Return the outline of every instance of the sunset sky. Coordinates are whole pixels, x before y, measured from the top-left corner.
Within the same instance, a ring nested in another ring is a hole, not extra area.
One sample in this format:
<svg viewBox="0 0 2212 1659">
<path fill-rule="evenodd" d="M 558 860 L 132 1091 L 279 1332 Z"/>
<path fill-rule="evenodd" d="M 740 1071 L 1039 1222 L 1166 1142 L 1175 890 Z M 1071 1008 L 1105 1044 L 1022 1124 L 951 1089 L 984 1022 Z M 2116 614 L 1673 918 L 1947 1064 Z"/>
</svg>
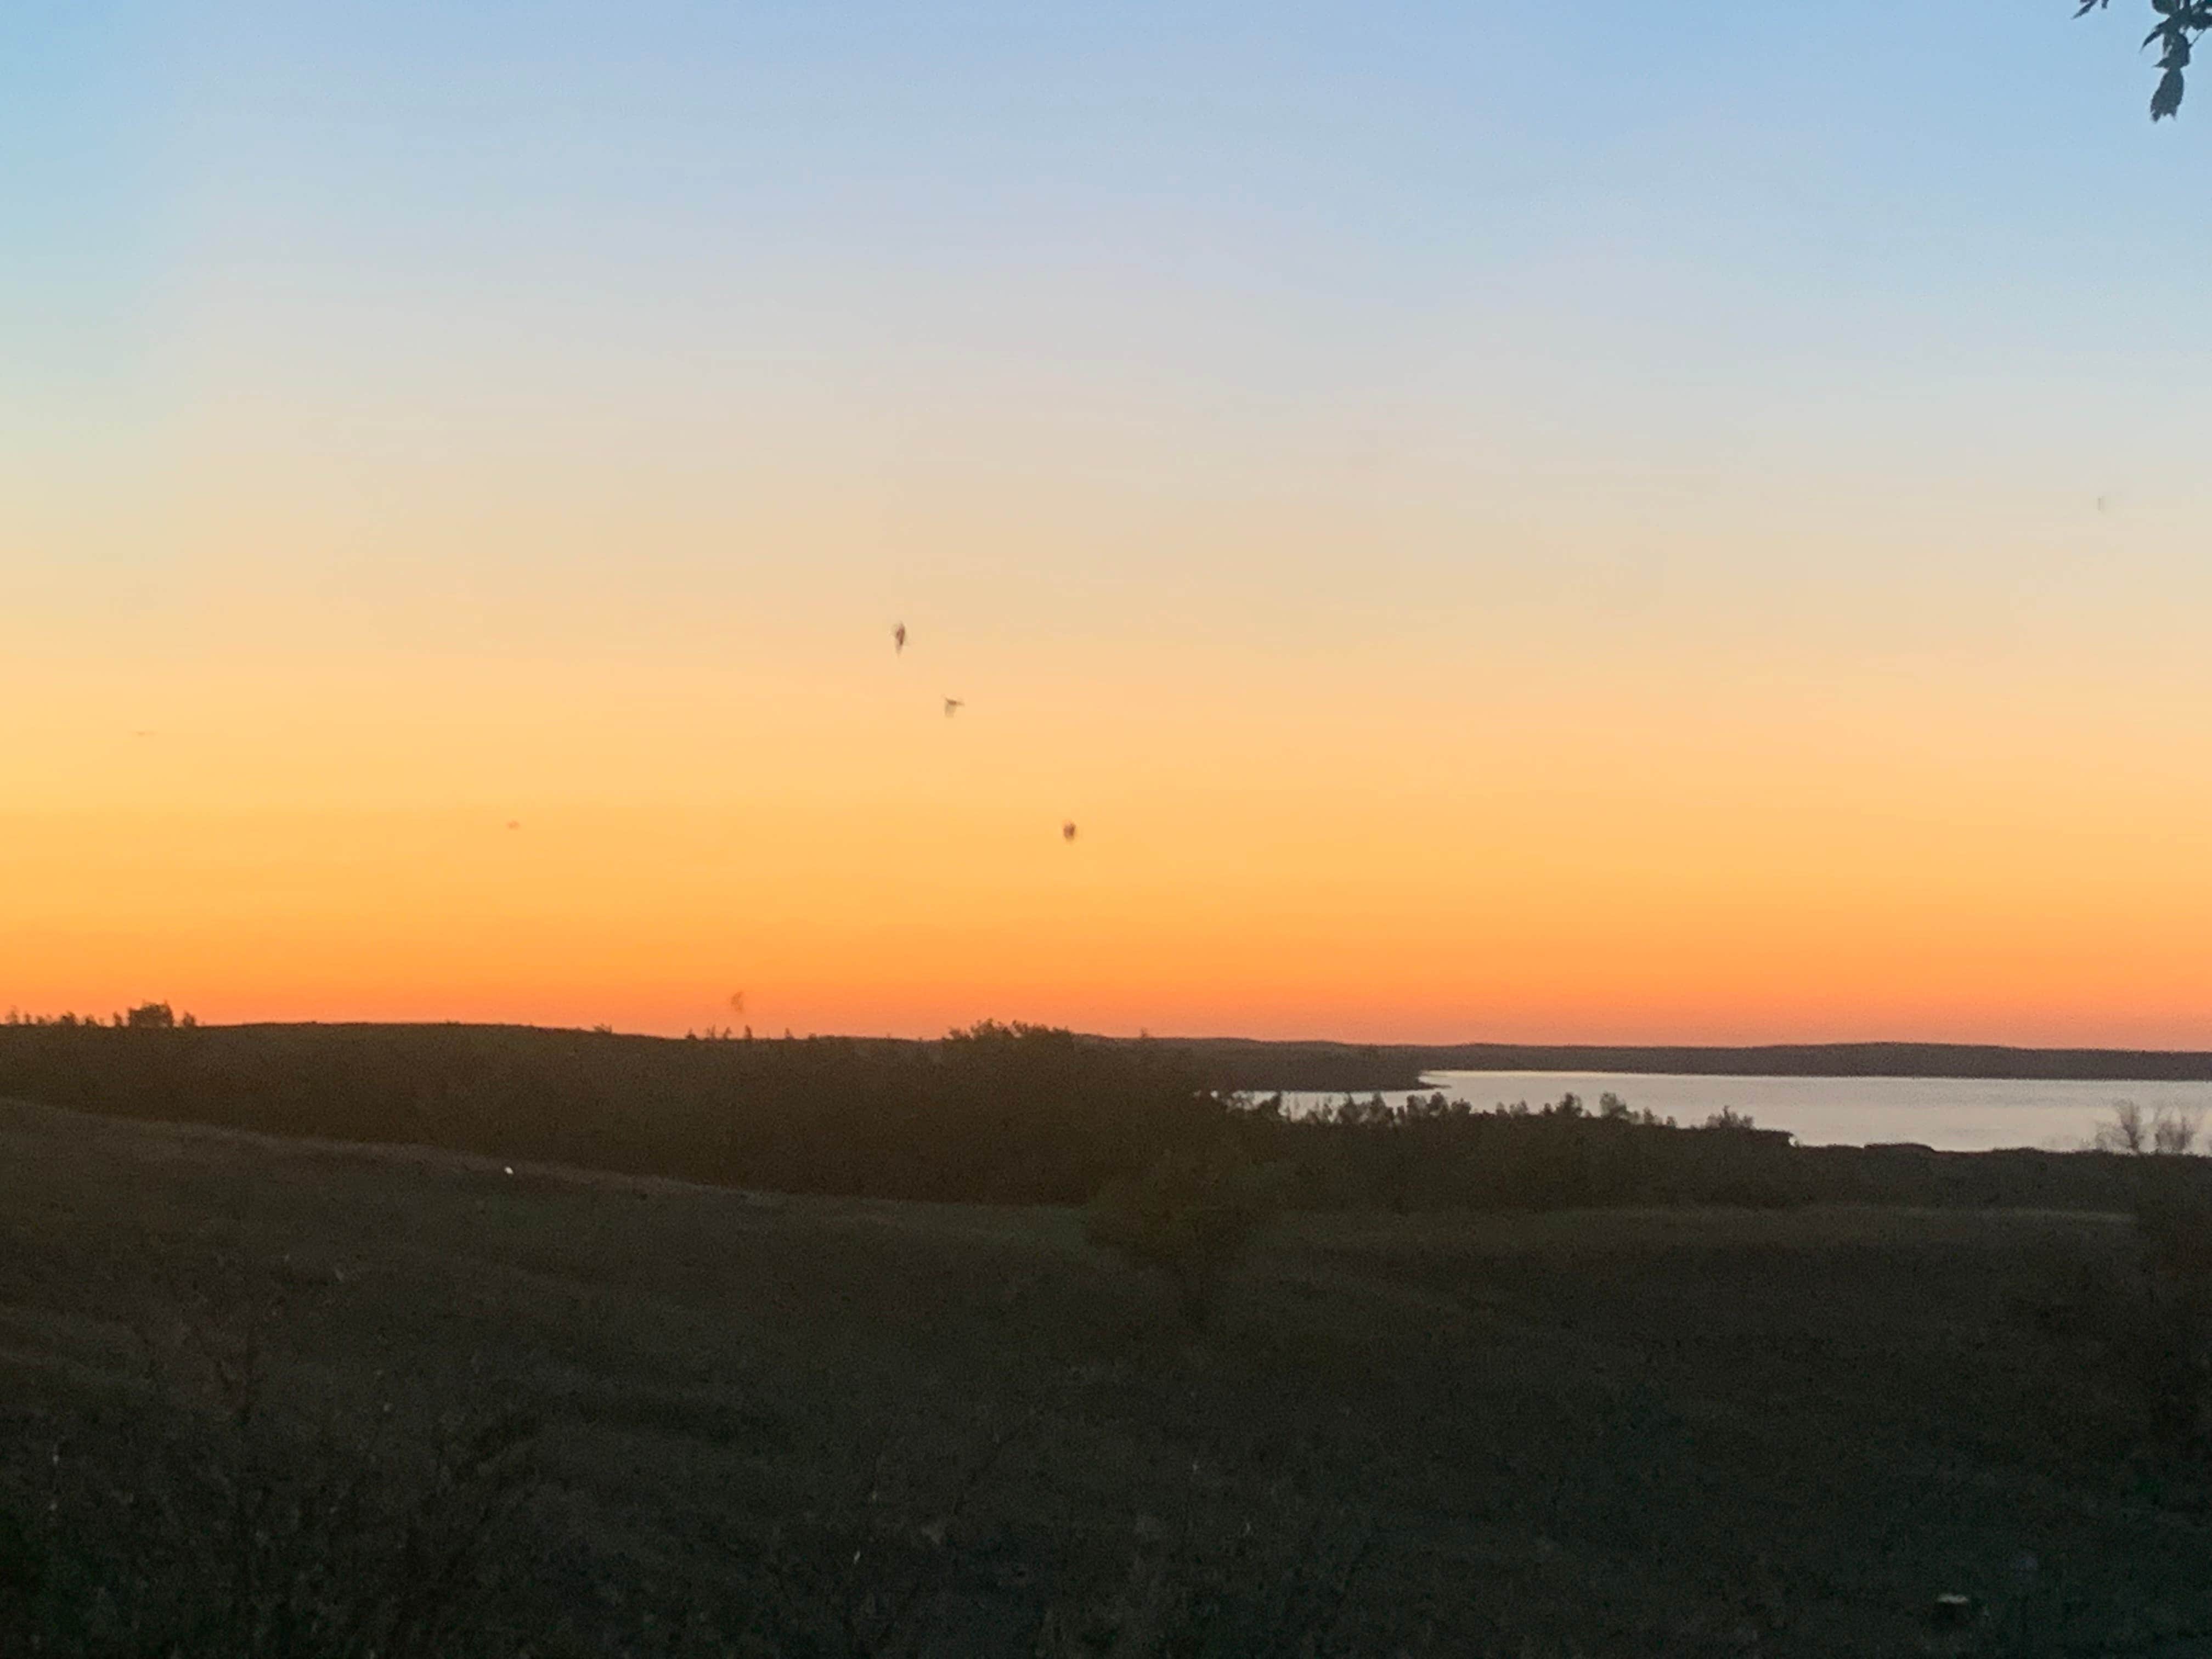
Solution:
<svg viewBox="0 0 2212 1659">
<path fill-rule="evenodd" d="M 0 1003 L 100 1011 L 161 997 L 205 1018 L 488 1018 L 674 1031 L 744 1014 L 757 1029 L 931 1034 L 984 1016 L 1129 1030 L 1407 1039 L 1775 1041 L 1885 1037 L 2212 1047 L 2212 332 L 2204 326 L 2212 81 L 2154 130 L 2137 7 L 2074 22 L 2071 1 L 1528 4 L 109 4 L 24 0 L 0 18 Z"/>
</svg>

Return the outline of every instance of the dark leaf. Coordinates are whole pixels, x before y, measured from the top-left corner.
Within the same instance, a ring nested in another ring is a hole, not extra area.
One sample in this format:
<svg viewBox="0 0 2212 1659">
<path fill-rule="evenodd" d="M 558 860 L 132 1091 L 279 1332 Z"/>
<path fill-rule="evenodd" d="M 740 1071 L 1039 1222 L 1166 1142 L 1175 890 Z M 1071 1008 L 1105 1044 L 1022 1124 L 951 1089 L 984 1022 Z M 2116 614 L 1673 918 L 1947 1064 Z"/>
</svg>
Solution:
<svg viewBox="0 0 2212 1659">
<path fill-rule="evenodd" d="M 2151 101 L 2150 109 L 2151 118 L 2154 121 L 2173 116 L 2182 103 L 2185 88 L 2183 73 L 2178 69 L 2168 69 L 2162 77 Z"/>
</svg>

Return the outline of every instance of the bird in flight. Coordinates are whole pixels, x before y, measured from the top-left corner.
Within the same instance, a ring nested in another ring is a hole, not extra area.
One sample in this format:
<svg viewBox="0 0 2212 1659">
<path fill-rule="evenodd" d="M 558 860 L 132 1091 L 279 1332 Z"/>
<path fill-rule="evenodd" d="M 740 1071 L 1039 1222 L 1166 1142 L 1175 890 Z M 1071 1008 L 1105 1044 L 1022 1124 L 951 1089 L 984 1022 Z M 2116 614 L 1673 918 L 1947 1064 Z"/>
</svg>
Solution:
<svg viewBox="0 0 2212 1659">
<path fill-rule="evenodd" d="M 895 653 L 902 653 L 908 637 L 908 631 L 904 623 L 901 622 L 896 625 L 893 630 L 893 636 L 895 643 Z"/>
<path fill-rule="evenodd" d="M 944 699 L 944 712 L 946 718 L 951 719 L 964 706 L 964 699 L 948 696 Z"/>
<path fill-rule="evenodd" d="M 1065 841 L 1071 842 L 1078 837 L 1078 825 L 1071 820 L 1064 823 L 1061 828 L 1061 833 Z"/>
<path fill-rule="evenodd" d="M 745 993 L 740 990 L 732 994 L 728 1000 L 730 1008 L 734 1014 L 742 1015 L 745 1012 Z"/>
<path fill-rule="evenodd" d="M 510 831 L 518 830 L 521 827 L 520 822 L 516 820 L 510 820 L 506 823 L 506 829 Z"/>
</svg>

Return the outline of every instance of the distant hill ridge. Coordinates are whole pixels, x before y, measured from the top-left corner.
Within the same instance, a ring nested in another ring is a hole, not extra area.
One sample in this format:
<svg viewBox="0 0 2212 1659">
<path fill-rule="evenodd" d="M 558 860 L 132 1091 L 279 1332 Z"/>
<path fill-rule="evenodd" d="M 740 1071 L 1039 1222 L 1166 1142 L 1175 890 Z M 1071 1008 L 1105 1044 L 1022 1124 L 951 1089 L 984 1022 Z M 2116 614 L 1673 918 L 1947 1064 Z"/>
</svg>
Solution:
<svg viewBox="0 0 2212 1659">
<path fill-rule="evenodd" d="M 2039 1048 L 1980 1044 L 1882 1042 L 1743 1046 L 1512 1044 L 1383 1045 L 1234 1038 L 1161 1038 L 1161 1044 L 1186 1050 L 1206 1073 L 1236 1089 L 1396 1090 L 1418 1088 L 1425 1073 L 1451 1071 L 1512 1071 L 1744 1076 L 1888 1077 L 2036 1080 L 2138 1081 L 2212 1081 L 2212 1052 L 2101 1048 Z"/>
</svg>

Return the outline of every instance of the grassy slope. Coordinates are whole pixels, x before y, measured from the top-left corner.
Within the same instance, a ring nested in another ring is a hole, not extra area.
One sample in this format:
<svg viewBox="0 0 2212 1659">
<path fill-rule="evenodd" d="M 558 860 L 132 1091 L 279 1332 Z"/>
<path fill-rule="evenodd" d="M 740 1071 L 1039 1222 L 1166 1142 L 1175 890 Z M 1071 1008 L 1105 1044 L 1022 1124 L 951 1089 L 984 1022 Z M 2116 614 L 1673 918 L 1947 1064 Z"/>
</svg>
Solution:
<svg viewBox="0 0 2212 1659">
<path fill-rule="evenodd" d="M 1937 1592 L 1967 1591 L 1992 1606 L 1978 1650 L 2202 1653 L 2212 1638 L 2211 1524 L 2127 1451 L 2136 1433 L 2125 1381 L 2078 1340 L 2045 1334 L 2022 1310 L 2114 1271 L 2129 1235 L 2114 1218 L 1976 1212 L 1617 1212 L 1468 1219 L 1303 1217 L 1284 1224 L 1229 1297 L 1220 1329 L 1195 1344 L 1174 1329 L 1164 1290 L 1094 1255 L 1074 1214 L 759 1196 L 425 1153 L 317 1146 L 0 1106 L 0 1361 L 15 1486 L 46 1480 L 47 1454 L 127 1459 L 128 1434 L 83 1427 L 103 1401 L 110 1425 L 152 1414 L 139 1334 L 198 1324 L 220 1345 L 264 1308 L 270 1395 L 299 1425 L 416 1425 L 455 1402 L 524 1404 L 544 1416 L 531 1526 L 497 1546 L 521 1568 L 509 1615 L 585 1651 L 1266 1652 L 1623 1654 L 1925 1652 L 1922 1614 Z"/>
</svg>

